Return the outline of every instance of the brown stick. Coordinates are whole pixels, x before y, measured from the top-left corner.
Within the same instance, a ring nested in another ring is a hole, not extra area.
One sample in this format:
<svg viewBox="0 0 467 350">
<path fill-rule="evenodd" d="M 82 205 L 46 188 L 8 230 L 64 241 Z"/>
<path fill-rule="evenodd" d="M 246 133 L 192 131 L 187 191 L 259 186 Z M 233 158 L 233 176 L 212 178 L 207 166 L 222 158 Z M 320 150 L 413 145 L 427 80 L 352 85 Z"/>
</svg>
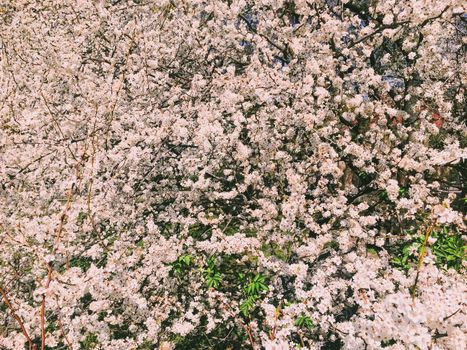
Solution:
<svg viewBox="0 0 467 350">
<path fill-rule="evenodd" d="M 45 346 L 45 296 L 42 297 L 41 310 L 41 350 L 44 350 Z"/>
<path fill-rule="evenodd" d="M 303 336 L 300 330 L 298 333 L 300 341 L 301 347 L 305 347 Z"/>
<path fill-rule="evenodd" d="M 256 348 L 253 338 L 251 331 L 251 329 L 250 325 L 246 325 L 246 329 L 249 337 L 250 343 L 252 347 L 253 350 L 256 350 Z"/>
<path fill-rule="evenodd" d="M 57 320 L 57 321 L 61 332 L 64 339 L 65 339 L 68 349 L 72 350 L 72 346 L 69 340 L 64 331 L 62 322 L 61 321 L 59 314 Z"/>
<path fill-rule="evenodd" d="M 27 331 L 21 319 L 16 313 L 14 310 L 13 306 L 8 298 L 8 297 L 5 291 L 0 286 L 0 292 L 2 295 L 4 301 L 8 308 L 9 308 L 12 315 L 15 318 L 19 325 L 21 329 L 23 334 L 27 340 L 29 345 L 29 349 L 32 350 L 36 350 L 36 345 L 32 343 L 32 340 Z"/>
<path fill-rule="evenodd" d="M 46 297 L 44 293 L 42 297 L 41 308 L 41 350 L 45 350 L 45 339 L 46 335 L 45 328 L 45 307 Z M 50 264 L 47 265 L 48 271 L 47 280 L 45 288 L 47 289 L 49 286 L 51 281 L 52 275 L 52 270 L 50 266 Z"/>
<path fill-rule="evenodd" d="M 253 336 L 251 332 L 251 328 L 249 324 L 246 324 L 243 320 L 239 319 L 239 320 L 241 324 L 244 328 L 249 337 L 250 342 L 251 344 L 252 350 L 256 350 L 256 347 Z M 221 295 L 217 295 L 217 298 L 220 302 L 222 304 L 227 308 L 230 309 L 230 313 L 233 318 L 236 319 L 237 319 L 236 313 L 235 312 L 230 305 L 222 300 L 222 296 Z"/>
</svg>

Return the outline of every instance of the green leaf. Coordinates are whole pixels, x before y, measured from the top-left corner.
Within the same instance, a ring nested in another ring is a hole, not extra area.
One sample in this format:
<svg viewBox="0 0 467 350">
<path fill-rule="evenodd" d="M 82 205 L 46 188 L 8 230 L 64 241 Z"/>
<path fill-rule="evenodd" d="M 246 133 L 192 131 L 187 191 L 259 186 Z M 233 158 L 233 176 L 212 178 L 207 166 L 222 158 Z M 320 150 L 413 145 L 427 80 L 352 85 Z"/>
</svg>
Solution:
<svg viewBox="0 0 467 350">
<path fill-rule="evenodd" d="M 432 251 L 436 258 L 436 265 L 448 268 L 453 268 L 457 270 L 461 269 L 463 261 L 467 258 L 466 249 L 466 245 L 460 234 L 451 233 L 447 227 L 443 227 L 442 232 L 437 233 L 433 236 L 437 238 L 437 240 L 432 247 Z"/>
<path fill-rule="evenodd" d="M 188 255 L 183 255 L 179 256 L 177 260 L 169 265 L 172 265 L 174 271 L 179 274 L 187 270 L 187 269 L 191 264 L 193 259 L 191 255 L 187 254 Z"/>
<path fill-rule="evenodd" d="M 240 310 L 244 316 L 248 316 L 253 308 L 257 299 L 256 297 L 252 296 L 251 296 L 247 298 L 240 304 Z"/>
<path fill-rule="evenodd" d="M 312 319 L 308 316 L 304 315 L 299 315 L 295 321 L 295 325 L 300 328 L 303 328 L 311 330 L 314 326 Z"/>
<path fill-rule="evenodd" d="M 215 264 L 216 260 L 215 256 L 210 256 L 207 260 L 207 267 L 204 271 L 204 276 L 207 284 L 209 288 L 218 288 L 222 279 L 220 271 L 217 268 Z"/>
</svg>

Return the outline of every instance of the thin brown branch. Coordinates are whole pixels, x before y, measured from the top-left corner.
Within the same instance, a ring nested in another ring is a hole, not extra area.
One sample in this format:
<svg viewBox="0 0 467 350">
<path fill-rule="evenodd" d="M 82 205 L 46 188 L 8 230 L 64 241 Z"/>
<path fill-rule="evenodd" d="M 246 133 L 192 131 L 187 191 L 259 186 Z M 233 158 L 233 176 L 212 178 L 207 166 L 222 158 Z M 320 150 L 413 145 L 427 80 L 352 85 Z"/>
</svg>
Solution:
<svg viewBox="0 0 467 350">
<path fill-rule="evenodd" d="M 72 346 L 68 338 L 65 333 L 63 328 L 64 328 L 59 315 L 58 314 L 57 320 L 59 328 L 66 343 L 68 349 L 72 350 Z"/>
<path fill-rule="evenodd" d="M 45 292 L 42 296 L 41 309 L 41 350 L 45 350 L 45 339 L 46 335 L 45 328 L 45 307 L 46 299 Z M 45 288 L 47 289 L 49 287 L 52 277 L 52 269 L 49 263 L 47 266 L 48 271 L 47 276 L 47 280 Z"/>
<path fill-rule="evenodd" d="M 18 323 L 21 329 L 23 334 L 27 340 L 29 347 L 30 350 L 35 350 L 37 349 L 35 344 L 33 344 L 32 340 L 27 331 L 21 319 L 16 313 L 12 304 L 8 297 L 6 292 L 5 291 L 1 286 L 0 288 L 0 292 L 2 295 L 4 301 L 8 308 L 9 308 L 12 315 Z"/>
<path fill-rule="evenodd" d="M 394 29 L 400 26 L 411 22 L 407 20 L 408 21 L 405 21 L 394 23 L 387 25 L 383 25 L 381 26 L 371 33 L 370 33 L 355 41 L 350 44 L 349 44 L 348 48 L 351 48 L 357 45 L 379 33 L 387 29 Z"/>
</svg>

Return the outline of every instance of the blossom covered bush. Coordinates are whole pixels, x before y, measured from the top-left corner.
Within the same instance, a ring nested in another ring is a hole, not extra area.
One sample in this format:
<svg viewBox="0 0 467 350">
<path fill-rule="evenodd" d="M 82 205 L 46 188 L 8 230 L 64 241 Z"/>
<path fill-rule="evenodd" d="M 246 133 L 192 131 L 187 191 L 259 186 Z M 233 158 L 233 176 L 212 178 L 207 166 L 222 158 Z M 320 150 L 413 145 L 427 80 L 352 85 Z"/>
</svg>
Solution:
<svg viewBox="0 0 467 350">
<path fill-rule="evenodd" d="M 466 148 L 465 103 L 467 24 L 465 2 L 458 0 L 256 0 L 78 0 L 0 1 L 0 126 L 0 349 L 413 349 L 465 349 L 467 343 L 465 259 Z"/>
</svg>

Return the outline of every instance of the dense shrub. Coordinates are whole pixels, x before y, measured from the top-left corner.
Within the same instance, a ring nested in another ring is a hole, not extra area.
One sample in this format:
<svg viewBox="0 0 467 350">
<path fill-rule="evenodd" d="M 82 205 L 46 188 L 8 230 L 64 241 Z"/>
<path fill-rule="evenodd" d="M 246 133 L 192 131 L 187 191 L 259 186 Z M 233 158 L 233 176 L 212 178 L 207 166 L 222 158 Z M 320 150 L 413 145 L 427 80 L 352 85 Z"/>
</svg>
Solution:
<svg viewBox="0 0 467 350">
<path fill-rule="evenodd" d="M 466 13 L 461 0 L 310 0 L 206 1 L 162 0 L 15 0 L 0 3 L 0 118 L 0 323 L 0 347 L 7 349 L 397 349 L 466 349 L 465 229 L 466 173 L 465 81 Z"/>
</svg>

